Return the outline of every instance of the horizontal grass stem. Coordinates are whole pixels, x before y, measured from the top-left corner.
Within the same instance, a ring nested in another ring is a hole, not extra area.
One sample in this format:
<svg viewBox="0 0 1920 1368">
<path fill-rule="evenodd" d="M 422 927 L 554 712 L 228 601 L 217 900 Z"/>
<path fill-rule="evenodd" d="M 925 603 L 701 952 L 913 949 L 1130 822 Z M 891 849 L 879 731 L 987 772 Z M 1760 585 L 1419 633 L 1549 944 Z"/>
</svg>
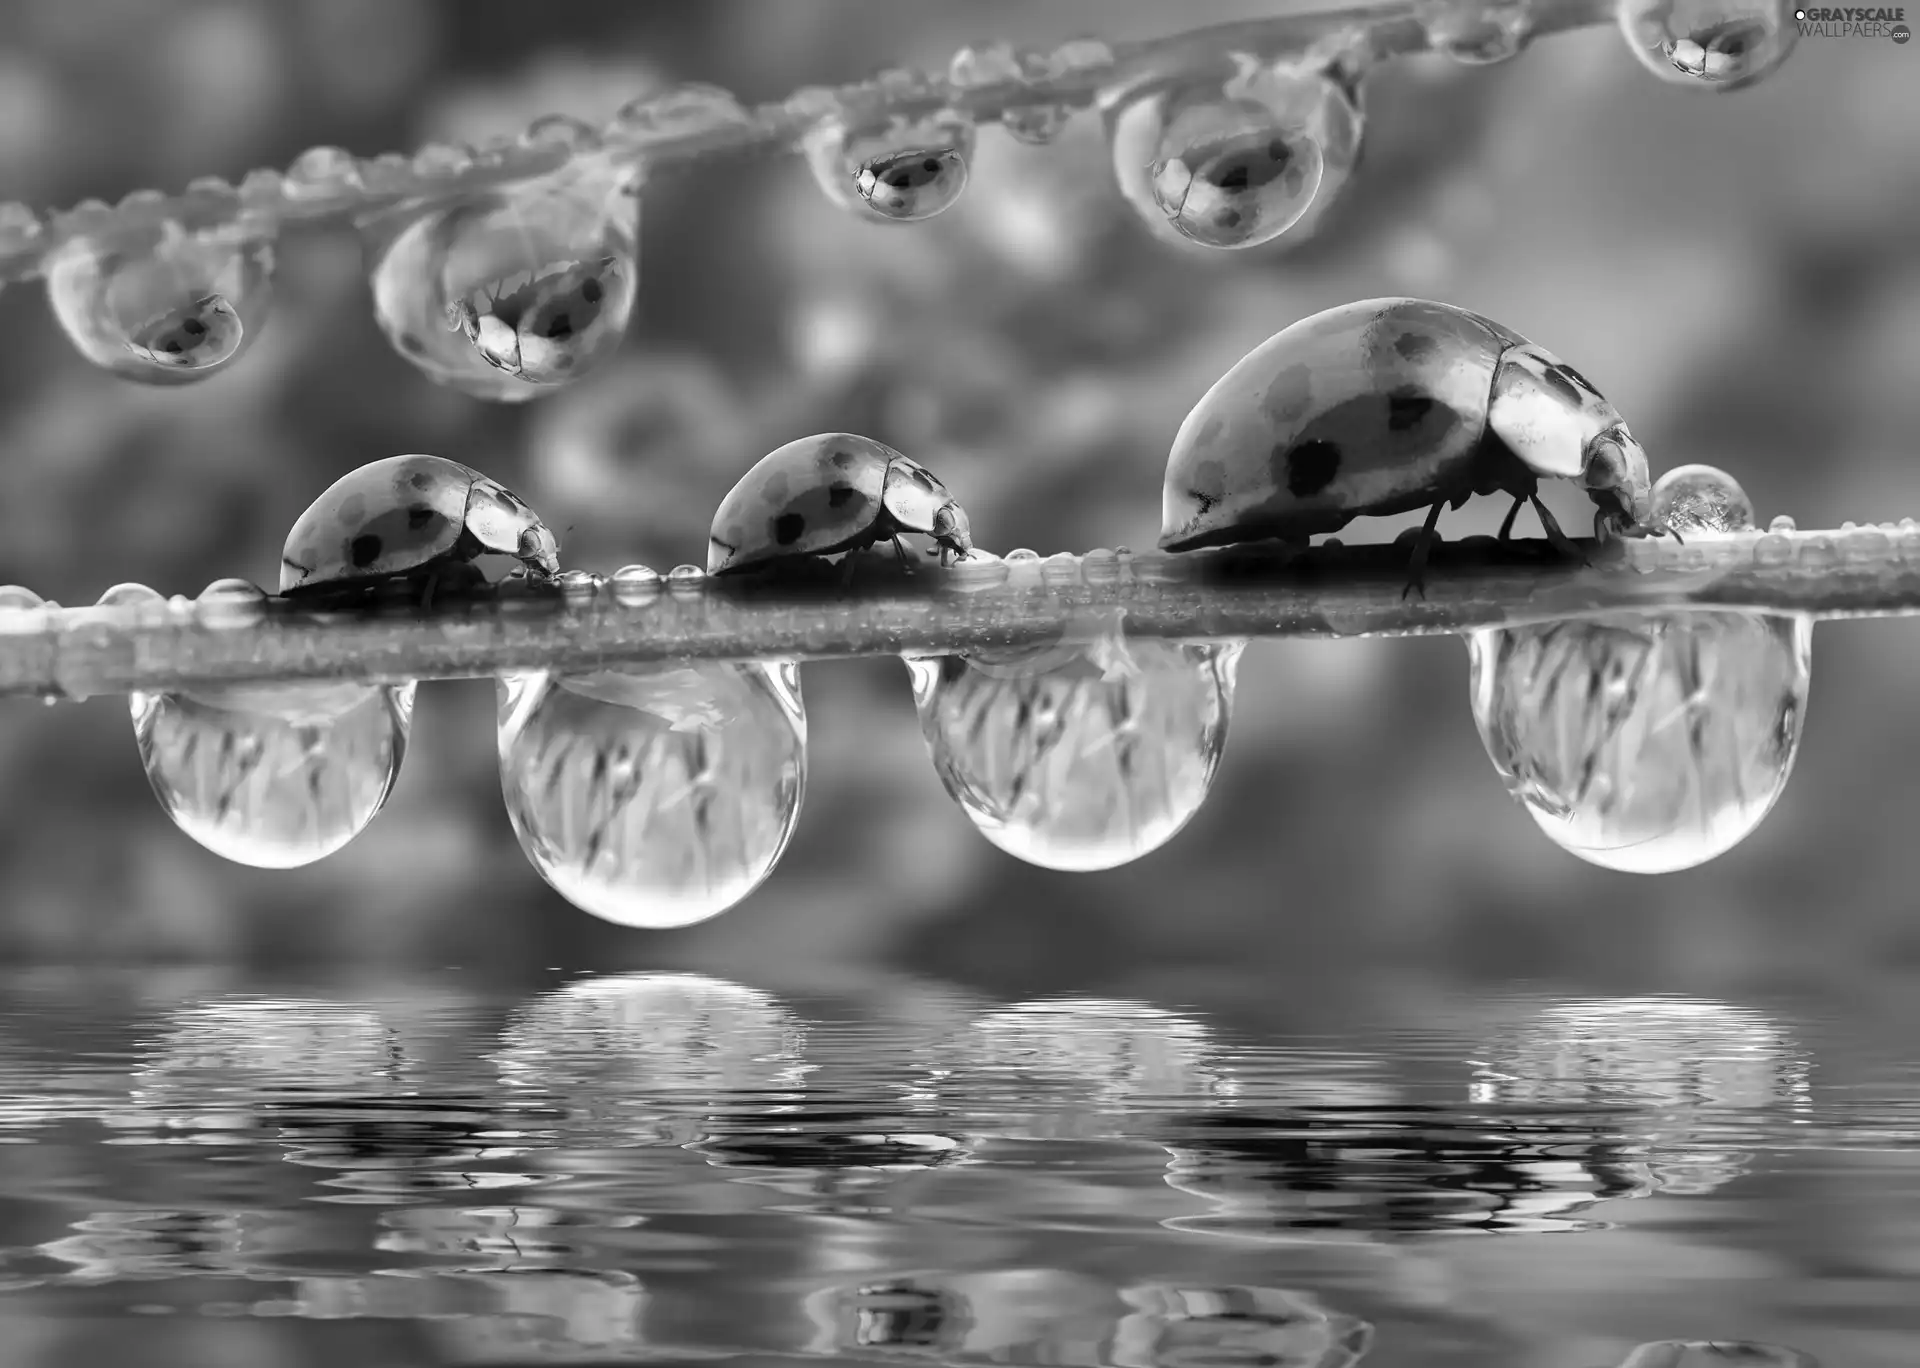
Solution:
<svg viewBox="0 0 1920 1368">
<path fill-rule="evenodd" d="M 1419 16 L 1432 10 L 1409 0 L 1363 3 L 1217 25 L 1109 47 L 1107 60 L 1076 61 L 1063 70 L 990 84 L 956 86 L 943 74 L 924 74 L 797 92 L 787 99 L 746 110 L 743 117 L 616 121 L 602 132 L 602 145 L 574 149 L 527 139 L 489 144 L 458 172 L 423 169 L 398 156 L 359 158 L 346 178 L 318 185 L 272 172 L 255 172 L 235 187 L 209 180 L 178 196 L 140 191 L 112 207 L 96 200 L 42 217 L 23 206 L 0 204 L 0 283 L 37 278 L 51 255 L 75 239 L 134 248 L 169 223 L 200 230 L 239 229 L 262 236 L 359 220 L 402 206 L 423 211 L 493 188 L 554 171 L 577 157 L 628 160 L 650 178 L 719 155 L 791 151 L 812 127 L 831 120 L 862 126 L 951 108 L 977 123 L 997 122 L 1011 109 L 1044 105 L 1085 110 L 1107 89 L 1213 67 L 1224 53 L 1351 55 L 1367 61 L 1426 50 L 1431 43 Z M 1539 36 L 1610 22 L 1614 8 L 1604 0 L 1533 0 L 1530 33 Z"/>
<path fill-rule="evenodd" d="M 1920 527 L 1739 534 L 1595 548 L 1586 566 L 1561 558 L 1543 542 L 1470 539 L 1436 549 L 1422 594 L 1408 594 L 1405 546 L 1329 546 L 1292 556 L 1265 546 L 1177 556 L 1104 553 L 907 569 L 879 555 L 862 555 L 848 576 L 823 562 L 760 578 L 665 580 L 653 587 L 605 582 L 563 588 L 517 582 L 424 609 L 407 601 L 320 613 L 278 598 L 238 611 L 230 597 L 102 607 L 0 610 L 0 695 L 53 699 L 295 681 L 471 678 L 543 669 L 575 672 L 665 660 L 826 659 L 881 655 L 953 653 L 1092 640 L 1119 630 L 1135 638 L 1196 639 L 1445 634 L 1625 611 L 1737 609 L 1834 617 L 1920 615 Z"/>
</svg>

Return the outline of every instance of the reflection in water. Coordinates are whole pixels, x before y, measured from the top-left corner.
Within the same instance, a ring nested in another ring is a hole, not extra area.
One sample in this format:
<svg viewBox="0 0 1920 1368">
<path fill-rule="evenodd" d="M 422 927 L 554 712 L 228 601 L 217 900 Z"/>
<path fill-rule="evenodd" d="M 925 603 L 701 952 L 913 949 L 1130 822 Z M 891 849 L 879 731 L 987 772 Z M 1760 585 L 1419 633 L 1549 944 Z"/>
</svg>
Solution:
<svg viewBox="0 0 1920 1368">
<path fill-rule="evenodd" d="M 1260 1287 L 1177 1287 L 1148 1284 L 1121 1292 L 1122 1299 L 1135 1310 L 1117 1326 L 1110 1362 L 1118 1368 L 1223 1368 L 1258 1365 L 1274 1368 L 1348 1368 L 1362 1360 L 1372 1341 L 1372 1327 L 1351 1317 L 1325 1311 L 1304 1294 Z"/>
<path fill-rule="evenodd" d="M 1680 999 L 1520 1001 L 1499 1012 L 1497 1031 L 1443 1013 L 1421 1025 L 1279 1044 L 1234 1034 L 1202 1017 L 1120 999 L 1056 998 L 983 1011 L 974 1000 L 893 985 L 893 997 L 783 999 L 703 975 L 655 973 L 584 979 L 517 1004 L 422 994 L 379 999 L 215 996 L 130 1026 L 131 1009 L 79 993 L 46 1025 L 1 1019 L 0 1333 L 24 1293 L 51 1326 L 142 1313 L 281 1320 L 295 1345 L 336 1321 L 401 1362 L 510 1365 L 822 1356 L 935 1363 L 1308 1368 L 1531 1368 L 1609 1358 L 1608 1368 L 1816 1368 L 1806 1355 L 1742 1340 L 1631 1343 L 1555 1310 L 1557 1289 L 1603 1287 L 1622 1312 L 1698 1287 L 1690 1329 L 1812 1341 L 1846 1323 L 1848 1368 L 1911 1368 L 1906 1350 L 1873 1356 L 1872 1326 L 1907 1283 L 1817 1262 L 1863 1205 L 1907 1231 L 1910 1077 L 1882 1078 L 1877 1113 L 1826 1077 L 1820 1091 L 1785 1028 L 1751 1010 Z M 1767 1154 L 1768 1179 L 1728 1196 L 1717 1185 L 1751 1154 Z M 55 1355 L 0 1353 L 27 1368 L 99 1357 L 62 1339 Z M 1787 1291 L 1741 1293 L 1759 1259 Z M 1793 1223 L 1776 1235 L 1758 1223 L 1779 1210 Z"/>
<path fill-rule="evenodd" d="M 1617 1128 L 1643 1158 L 1657 1190 L 1677 1195 L 1707 1194 L 1745 1172 L 1751 1154 L 1741 1143 L 1743 1113 L 1803 1113 L 1810 1099 L 1809 1067 L 1783 1029 L 1758 1012 L 1711 1000 L 1649 996 L 1547 1002 L 1494 1038 L 1483 1057 L 1473 1061 L 1472 1103 L 1507 1108 L 1608 1108 L 1605 1122 Z"/>
<path fill-rule="evenodd" d="M 743 1098 L 778 1097 L 801 1082 L 807 1070 L 801 1055 L 806 1035 L 794 1015 L 769 994 L 713 977 L 688 973 L 638 973 L 577 981 L 538 998 L 514 1014 L 494 1059 L 501 1078 L 509 1087 L 545 1097 L 565 1112 L 569 1138 L 618 1145 L 676 1145 L 698 1140 L 708 1115 Z"/>
</svg>

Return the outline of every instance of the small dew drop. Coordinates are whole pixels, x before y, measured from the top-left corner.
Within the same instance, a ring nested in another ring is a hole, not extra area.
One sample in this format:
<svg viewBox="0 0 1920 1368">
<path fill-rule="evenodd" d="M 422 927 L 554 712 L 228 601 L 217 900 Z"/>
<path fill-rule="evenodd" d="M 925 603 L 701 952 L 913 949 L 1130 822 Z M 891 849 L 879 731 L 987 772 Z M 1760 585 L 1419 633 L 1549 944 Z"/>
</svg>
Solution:
<svg viewBox="0 0 1920 1368">
<path fill-rule="evenodd" d="M 242 578 L 227 578 L 210 583 L 195 602 L 196 616 L 207 626 L 225 628 L 248 626 L 264 619 L 269 596 L 264 589 Z"/>
<path fill-rule="evenodd" d="M 9 251 L 23 249 L 40 236 L 43 231 L 42 221 L 36 213 L 26 205 L 18 202 L 0 202 L 0 250 Z"/>
<path fill-rule="evenodd" d="M 0 586 L 0 612 L 36 611 L 47 607 L 45 600 L 35 592 L 22 586 Z"/>
<path fill-rule="evenodd" d="M 1054 62 L 1044 55 L 1019 52 L 1007 43 L 997 43 L 960 49 L 951 62 L 948 79 L 960 89 L 1045 80 L 1057 73 Z M 1070 105 L 1043 103 L 1028 105 L 1010 105 L 1002 112 L 1000 121 L 1006 132 L 1016 140 L 1030 145 L 1044 145 L 1056 139 L 1070 121 L 1073 111 Z"/>
<path fill-rule="evenodd" d="M 410 159 L 400 154 L 388 153 L 374 157 L 362 164 L 362 181 L 368 192 L 375 195 L 405 192 L 412 188 L 414 174 Z"/>
<path fill-rule="evenodd" d="M 243 203 L 259 207 L 265 207 L 275 204 L 285 197 L 285 182 L 280 172 L 271 168 L 259 168 L 246 173 L 237 189 Z"/>
<path fill-rule="evenodd" d="M 1749 85 L 1780 67 L 1797 43 L 1798 29 L 1788 0 L 1619 0 L 1618 21 L 1625 40 L 1643 66 L 1667 82 L 1699 89 L 1729 91 Z"/>
<path fill-rule="evenodd" d="M 1487 65 L 1511 59 L 1524 50 L 1532 30 L 1531 7 L 1527 0 L 1428 0 L 1424 24 L 1432 48 L 1457 62 L 1471 66 Z"/>
<path fill-rule="evenodd" d="M 1082 574 L 1089 583 L 1110 583 L 1120 579 L 1121 565 L 1118 557 L 1114 551 L 1104 548 L 1097 548 L 1087 552 L 1082 560 Z"/>
<path fill-rule="evenodd" d="M 732 93 L 720 87 L 702 83 L 687 83 L 664 92 L 631 101 L 617 113 L 615 123 L 621 133 L 631 138 L 657 140 L 750 123 L 752 116 Z"/>
<path fill-rule="evenodd" d="M 600 135 L 592 125 L 576 117 L 563 114 L 549 114 L 534 120 L 522 135 L 522 142 L 531 147 L 551 147 L 572 150 L 586 150 L 599 146 Z"/>
<path fill-rule="evenodd" d="M 48 266 L 46 284 L 50 307 L 81 354 L 116 375 L 151 384 L 179 384 L 206 378 L 233 363 L 251 343 L 264 324 L 271 306 L 274 248 L 267 239 L 191 234 L 169 223 L 142 247 L 105 247 L 81 240 L 62 250 Z"/>
<path fill-rule="evenodd" d="M 1603 867 L 1651 875 L 1696 867 L 1726 852 L 1752 832 L 1777 801 L 1796 755 L 1808 692 L 1812 623 L 1805 618 L 1713 611 L 1638 615 L 1477 632 L 1469 640 L 1474 718 L 1490 757 L 1515 797 L 1548 835 L 1569 852 Z"/>
<path fill-rule="evenodd" d="M 434 143 L 422 148 L 413 156 L 412 165 L 415 174 L 430 178 L 451 177 L 459 175 L 470 169 L 474 160 L 473 149 L 462 144 Z"/>
<path fill-rule="evenodd" d="M 338 147 L 318 146 L 303 152 L 287 169 L 284 180 L 284 194 L 295 200 L 327 197 L 360 189 L 363 184 L 359 164 L 351 154 Z"/>
<path fill-rule="evenodd" d="M 575 677 L 541 674 L 500 681 L 499 752 L 505 805 L 525 853 L 543 877 L 574 906 L 611 922 L 638 928 L 677 928 L 709 919 L 741 901 L 764 881 L 785 849 L 797 818 L 804 789 L 806 726 L 796 666 L 784 663 L 676 665 L 608 671 Z"/>
<path fill-rule="evenodd" d="M 370 822 L 387 800 L 405 753 L 417 685 L 377 686 L 329 683 L 168 694 L 134 693 L 130 707 L 141 759 L 158 800 L 182 831 L 212 852 L 242 865 L 279 869 L 308 865 L 342 848 Z"/>
<path fill-rule="evenodd" d="M 1753 555 L 1755 563 L 1764 566 L 1777 566 L 1789 563 L 1794 557 L 1794 544 L 1787 535 L 1777 530 L 1771 530 L 1758 539 L 1754 546 Z"/>
<path fill-rule="evenodd" d="M 1139 858 L 1169 842 L 1202 806 L 1223 751 L 1241 642 L 1193 645 L 1144 640 L 1124 642 L 1116 635 L 1076 647 L 1058 646 L 907 660 L 916 706 L 933 763 L 946 789 L 990 842 L 1018 858 L 1041 867 L 1072 871 L 1108 870 Z"/>
<path fill-rule="evenodd" d="M 140 607 L 167 604 L 167 596 L 152 588 L 135 582 L 125 582 L 109 587 L 98 599 L 97 606 L 111 608 Z"/>
<path fill-rule="evenodd" d="M 612 590 L 616 600 L 625 603 L 649 600 L 658 594 L 662 581 L 658 573 L 645 565 L 633 564 L 619 568 L 612 576 Z"/>
<path fill-rule="evenodd" d="M 591 572 L 580 570 L 566 570 L 558 576 L 558 586 L 564 598 L 577 601 L 591 599 L 596 595 L 602 582 L 601 577 Z"/>
<path fill-rule="evenodd" d="M 1006 553 L 1004 560 L 1009 563 L 1028 562 L 1034 562 L 1040 559 L 1037 552 L 1028 548 L 1017 548 Z"/>
<path fill-rule="evenodd" d="M 692 564 L 682 564 L 674 567 L 669 571 L 666 580 L 669 590 L 679 593 L 698 593 L 703 587 L 707 576 L 705 570 Z"/>
<path fill-rule="evenodd" d="M 581 377 L 619 346 L 626 330 L 636 290 L 638 201 L 622 191 L 612 168 L 573 168 L 433 210 L 404 224 L 381 244 L 371 278 L 376 317 L 397 350 L 432 379 L 476 396 L 502 402 L 520 402 Z"/>
<path fill-rule="evenodd" d="M 881 130 L 857 130 L 835 122 L 822 123 L 804 142 L 805 155 L 817 182 L 832 202 L 874 220 L 899 223 L 918 222 L 935 216 L 957 202 L 967 183 L 976 138 L 972 125 L 952 115 L 935 115 L 924 119 L 898 121 Z"/>
<path fill-rule="evenodd" d="M 1750 500 L 1734 477 L 1710 465 L 1692 464 L 1674 468 L 1660 477 L 1652 490 L 1653 518 L 1681 533 L 1736 533 L 1754 529 L 1754 511 Z"/>
<path fill-rule="evenodd" d="M 1271 242 L 1301 221 L 1323 191 L 1332 192 L 1356 159 L 1363 125 L 1358 106 L 1341 85 L 1316 70 L 1239 60 L 1236 74 L 1225 82 L 1187 81 L 1156 85 L 1124 96 L 1108 110 L 1108 124 L 1115 174 L 1123 194 L 1152 231 L 1164 239 L 1222 249 L 1248 248 Z"/>
<path fill-rule="evenodd" d="M 1791 515 L 1781 514 L 1774 517 L 1769 523 L 1768 531 L 1775 533 L 1794 533 L 1797 529 L 1797 525 L 1795 520 Z"/>
</svg>

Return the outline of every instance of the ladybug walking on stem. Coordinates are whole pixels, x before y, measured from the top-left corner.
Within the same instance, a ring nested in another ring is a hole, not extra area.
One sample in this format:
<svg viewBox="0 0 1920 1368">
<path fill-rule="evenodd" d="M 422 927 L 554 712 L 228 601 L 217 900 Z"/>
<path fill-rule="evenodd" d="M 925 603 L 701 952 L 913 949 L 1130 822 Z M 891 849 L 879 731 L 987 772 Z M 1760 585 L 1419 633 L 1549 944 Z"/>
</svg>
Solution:
<svg viewBox="0 0 1920 1368">
<path fill-rule="evenodd" d="M 1597 537 L 1673 535 L 1652 520 L 1651 483 L 1645 453 L 1611 404 L 1577 370 L 1508 328 L 1451 305 L 1390 297 L 1341 305 L 1296 323 L 1259 346 L 1218 381 L 1187 417 L 1174 441 L 1164 485 L 1162 549 L 1180 551 L 1273 538 L 1303 546 L 1311 535 L 1335 532 L 1357 516 L 1429 511 L 1414 553 L 1408 592 L 1420 586 L 1440 513 L 1478 494 L 1507 493 L 1515 500 L 1498 534 L 1507 541 L 1522 505 L 1532 505 L 1550 542 L 1566 554 L 1581 556 L 1537 494 L 1541 478 L 1574 480 L 1594 501 Z"/>
<path fill-rule="evenodd" d="M 942 565 L 972 552 L 969 518 L 936 476 L 909 458 L 872 439 L 843 432 L 801 438 L 772 452 L 750 469 L 721 502 L 710 529 L 708 573 L 736 572 L 790 557 L 835 555 L 890 540 L 905 564 L 911 564 L 899 539 L 902 533 L 924 534 L 938 543 Z"/>
</svg>

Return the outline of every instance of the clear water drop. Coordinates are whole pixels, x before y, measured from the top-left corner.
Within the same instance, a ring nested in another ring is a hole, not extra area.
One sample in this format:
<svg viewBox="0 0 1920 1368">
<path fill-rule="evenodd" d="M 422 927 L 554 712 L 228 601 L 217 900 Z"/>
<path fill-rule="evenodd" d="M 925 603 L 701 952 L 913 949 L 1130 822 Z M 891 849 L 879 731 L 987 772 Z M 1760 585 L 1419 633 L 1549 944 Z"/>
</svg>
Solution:
<svg viewBox="0 0 1920 1368">
<path fill-rule="evenodd" d="M 195 602 L 196 614 L 200 621 L 209 626 L 224 628 L 248 626 L 264 619 L 269 598 L 265 590 L 249 581 L 238 578 L 225 578 L 209 584 Z"/>
<path fill-rule="evenodd" d="M 1486 65 L 1511 59 L 1521 53 L 1532 33 L 1532 15 L 1529 0 L 1430 0 L 1425 9 L 1424 26 L 1433 49 L 1464 65 Z"/>
<path fill-rule="evenodd" d="M 1654 522 L 1666 524 L 1683 535 L 1694 532 L 1731 533 L 1753 530 L 1755 513 L 1750 500 L 1734 477 L 1710 465 L 1692 464 L 1671 469 L 1659 478 L 1652 492 Z"/>
<path fill-rule="evenodd" d="M 1811 1355 L 1789 1347 L 1745 1341 L 1668 1340 L 1639 1345 L 1617 1368 L 1821 1368 Z"/>
<path fill-rule="evenodd" d="M 578 601 L 591 599 L 596 596 L 602 582 L 601 577 L 591 572 L 580 570 L 568 570 L 561 573 L 558 578 L 558 586 L 564 598 Z"/>
<path fill-rule="evenodd" d="M 1755 829 L 1781 793 L 1797 752 L 1810 680 L 1811 619 L 1752 613 L 1681 611 L 1481 631 L 1470 636 L 1473 714 L 1487 750 L 1507 786 L 1546 833 L 1566 850 L 1592 863 L 1628 872 L 1663 873 L 1694 867 L 1725 853 Z"/>
<path fill-rule="evenodd" d="M 682 594 L 696 594 L 701 591 L 707 578 L 707 573 L 702 567 L 690 564 L 680 564 L 672 568 L 666 577 L 666 584 L 670 591 Z"/>
<path fill-rule="evenodd" d="M 1014 82 L 1044 80 L 1056 74 L 1055 62 L 1040 54 L 1018 51 L 1010 44 L 994 43 L 960 49 L 949 66 L 949 81 L 963 89 Z M 1043 103 L 1009 106 L 1002 111 L 1000 123 L 1013 139 L 1029 145 L 1045 145 L 1058 137 L 1070 120 L 1074 109 L 1069 105 Z"/>
<path fill-rule="evenodd" d="M 359 163 L 349 152 L 335 146 L 316 146 L 302 153 L 287 169 L 283 183 L 285 194 L 294 199 L 320 198 L 361 188 L 361 173 Z"/>
<path fill-rule="evenodd" d="M 621 925 L 645 928 L 683 927 L 714 917 L 750 895 L 769 875 L 791 836 L 803 796 L 806 765 L 806 723 L 797 670 L 791 663 L 634 666 L 580 676 L 530 675 L 501 680 L 498 739 L 503 791 L 510 820 L 531 863 L 563 897 L 586 912 Z"/>
<path fill-rule="evenodd" d="M 107 588 L 97 601 L 97 606 L 112 608 L 136 608 L 167 604 L 167 597 L 151 587 L 135 582 L 123 582 Z"/>
<path fill-rule="evenodd" d="M 937 114 L 920 119 L 899 120 L 879 130 L 861 130 L 831 121 L 818 126 L 804 141 L 804 153 L 818 184 L 832 202 L 871 219 L 902 224 L 931 218 L 954 204 L 966 187 L 976 134 L 971 124 L 951 114 Z"/>
<path fill-rule="evenodd" d="M 1115 633 L 1087 643 L 907 660 L 917 711 L 934 765 L 948 791 L 989 840 L 1015 857 L 1043 867 L 1071 871 L 1107 870 L 1140 858 L 1170 841 L 1196 813 L 1210 788 L 1225 742 L 1241 642 L 1190 644 L 1123 640 Z"/>
<path fill-rule="evenodd" d="M 233 363 L 256 337 L 270 310 L 275 256 L 272 243 L 263 238 L 230 234 L 196 234 L 169 223 L 143 243 L 108 246 L 80 240 L 60 251 L 48 266 L 46 283 L 50 308 L 75 346 L 86 358 L 119 376 L 152 384 L 178 384 L 206 378 Z"/>
<path fill-rule="evenodd" d="M 1792 533 L 1798 530 L 1795 519 L 1790 515 L 1784 513 L 1776 516 L 1769 522 L 1768 531 L 1774 533 Z"/>
<path fill-rule="evenodd" d="M 130 702 L 136 738 L 147 776 L 159 801 L 181 830 L 212 852 L 237 863 L 276 870 L 307 865 L 343 848 L 384 806 L 405 755 L 417 686 L 328 683 L 229 688 L 181 693 L 133 693 Z"/>
<path fill-rule="evenodd" d="M 752 115 L 731 92 L 721 87 L 704 83 L 686 83 L 666 91 L 632 100 L 618 111 L 614 125 L 626 137 L 649 141 L 689 135 L 714 129 L 751 124 Z"/>
<path fill-rule="evenodd" d="M 659 591 L 662 581 L 661 576 L 649 567 L 639 564 L 631 564 L 616 570 L 612 577 L 612 588 L 616 600 L 625 603 L 644 601 L 653 598 Z"/>
<path fill-rule="evenodd" d="M 574 151 L 591 149 L 598 146 L 600 141 L 598 130 L 584 120 L 565 114 L 547 114 L 536 119 L 526 128 L 521 140 L 531 147 L 554 147 Z"/>
<path fill-rule="evenodd" d="M 46 601 L 37 593 L 23 586 L 7 585 L 0 587 L 0 613 L 37 611 L 46 607 Z"/>
<path fill-rule="evenodd" d="M 1750 85 L 1782 65 L 1799 37 L 1792 6 L 1784 0 L 1619 0 L 1618 21 L 1626 42 L 1643 66 L 1670 83 L 1701 89 L 1728 91 Z"/>
<path fill-rule="evenodd" d="M 484 399 L 520 402 L 581 377 L 622 343 L 636 290 L 638 200 L 623 188 L 619 174 L 607 166 L 573 166 L 538 180 L 480 194 L 411 219 L 380 242 L 371 280 L 378 323 L 399 352 L 434 380 Z"/>
<path fill-rule="evenodd" d="M 1156 234 L 1168 240 L 1224 249 L 1248 248 L 1273 241 L 1306 216 L 1334 166 L 1336 183 L 1356 158 L 1362 123 L 1357 102 L 1344 86 L 1318 70 L 1236 57 L 1234 73 L 1224 81 L 1199 79 L 1159 84 L 1126 94 L 1109 105 L 1108 126 L 1115 174 L 1124 196 Z"/>
</svg>

